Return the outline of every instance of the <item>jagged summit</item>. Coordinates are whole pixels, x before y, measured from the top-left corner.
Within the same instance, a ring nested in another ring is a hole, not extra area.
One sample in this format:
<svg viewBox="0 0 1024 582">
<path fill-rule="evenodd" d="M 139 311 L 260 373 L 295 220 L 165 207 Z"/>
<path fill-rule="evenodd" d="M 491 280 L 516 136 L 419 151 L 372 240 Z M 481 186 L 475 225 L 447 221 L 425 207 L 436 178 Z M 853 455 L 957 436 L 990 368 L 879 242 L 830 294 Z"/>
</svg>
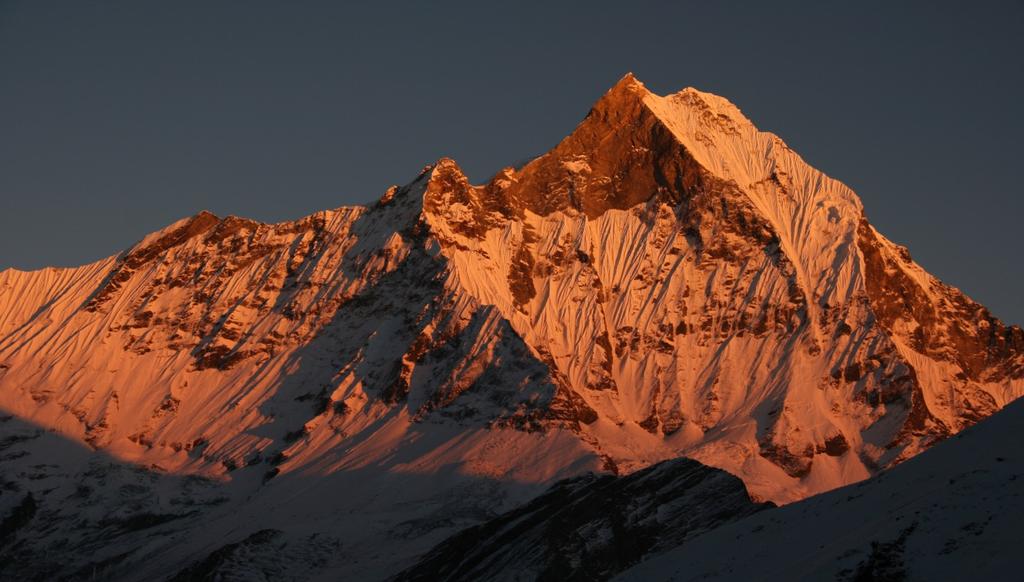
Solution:
<svg viewBox="0 0 1024 582">
<path fill-rule="evenodd" d="M 592 111 L 596 109 L 602 109 L 606 110 L 615 108 L 623 105 L 628 101 L 642 100 L 646 96 L 650 94 L 643 82 L 636 78 L 632 72 L 627 72 L 624 76 L 617 81 L 592 107 Z"/>
<path fill-rule="evenodd" d="M 470 186 L 465 195 L 479 199 L 469 206 L 510 215 L 526 210 L 542 215 L 571 208 L 595 219 L 608 209 L 624 209 L 659 195 L 677 201 L 691 197 L 704 179 L 730 182 L 752 202 L 780 234 L 798 240 L 808 237 L 808 231 L 794 231 L 788 219 L 791 209 L 778 208 L 787 201 L 764 196 L 763 182 L 774 182 L 788 192 L 796 186 L 819 195 L 819 199 L 794 201 L 801 205 L 816 204 L 826 197 L 847 216 L 860 216 L 860 203 L 851 190 L 808 166 L 774 134 L 761 132 L 727 99 L 689 87 L 664 98 L 651 92 L 629 72 L 595 103 L 580 125 L 549 152 L 533 159 L 518 170 L 506 167 L 487 184 Z M 431 167 L 465 177 L 453 159 L 443 158 Z M 806 182 L 822 182 L 821 188 Z"/>
<path fill-rule="evenodd" d="M 306 498 L 305 479 L 341 480 L 356 493 L 328 498 L 337 511 L 377 511 L 379 529 L 347 532 L 345 540 L 419 540 L 418 528 L 437 522 L 430 515 L 396 516 L 393 506 L 427 508 L 422 495 L 458 505 L 463 526 L 557 479 L 595 470 L 627 474 L 667 458 L 689 457 L 737 475 L 756 498 L 785 503 L 868 477 L 991 415 L 1024 392 L 1024 333 L 993 318 L 983 307 L 931 276 L 869 224 L 853 191 L 808 165 L 775 135 L 760 131 L 726 100 L 691 89 L 658 97 L 629 74 L 598 100 L 569 137 L 519 169 L 505 168 L 484 185 L 473 185 L 454 161 L 443 158 L 367 207 L 339 208 L 278 225 L 201 213 L 156 232 L 123 253 L 81 268 L 0 273 L 0 408 L 123 460 L 237 483 L 252 523 L 267 523 L 287 499 Z M 300 528 L 343 527 L 319 506 L 306 508 Z M 348 560 L 350 578 L 382 562 Z M 423 476 L 429 487 L 403 486 Z"/>
<path fill-rule="evenodd" d="M 455 180 L 484 200 L 474 200 L 474 205 L 510 215 L 526 210 L 544 215 L 556 210 L 575 209 L 593 217 L 610 208 L 625 208 L 664 189 L 671 176 L 659 175 L 651 179 L 662 183 L 647 184 L 639 190 L 647 194 L 621 193 L 612 182 L 587 183 L 586 175 L 596 173 L 617 174 L 630 171 L 630 167 L 659 162 L 654 157 L 674 158 L 681 156 L 700 166 L 706 145 L 694 147 L 694 143 L 710 140 L 707 135 L 686 126 L 694 118 L 721 124 L 723 117 L 754 128 L 737 108 L 724 98 L 689 87 L 665 98 L 652 93 L 630 72 L 625 75 L 601 97 L 597 100 L 582 123 L 552 151 L 531 160 L 519 168 L 505 167 L 486 184 L 472 185 L 454 158 L 444 157 L 424 167 L 418 175 L 429 182 Z M 555 183 L 561 187 L 540 196 L 526 190 L 537 190 L 537 182 Z M 188 219 L 203 224 L 219 218 L 206 210 Z M 609 143 L 621 136 L 631 152 Z M 182 225 L 181 221 L 149 236 L 157 236 Z M 589 163 L 592 156 L 606 167 L 592 168 Z M 396 186 L 383 195 L 387 201 L 400 188 Z M 645 149 L 652 160 L 638 159 Z M 771 134 L 764 134 L 784 147 L 780 140 Z M 627 177 L 624 182 L 634 185 L 633 177 Z M 666 186 L 679 190 L 679 183 Z M 732 178 L 729 171 L 723 171 L 727 178 Z M 526 186 L 515 187 L 525 180 Z M 692 110 L 686 114 L 679 114 L 683 110 Z"/>
<path fill-rule="evenodd" d="M 625 209 L 659 194 L 679 198 L 688 194 L 682 191 L 693 185 L 692 167 L 685 167 L 687 157 L 681 143 L 647 105 L 645 100 L 653 96 L 631 75 L 627 75 L 599 99 L 579 126 L 550 152 L 532 160 L 519 170 L 506 168 L 485 185 L 471 186 L 461 178 L 463 197 L 448 203 L 465 204 L 486 214 L 495 212 L 510 217 L 527 210 L 543 216 L 556 211 L 571 209 L 595 218 L 610 209 Z M 452 160 L 443 159 L 435 165 L 434 176 L 441 180 L 456 174 L 465 177 Z"/>
</svg>

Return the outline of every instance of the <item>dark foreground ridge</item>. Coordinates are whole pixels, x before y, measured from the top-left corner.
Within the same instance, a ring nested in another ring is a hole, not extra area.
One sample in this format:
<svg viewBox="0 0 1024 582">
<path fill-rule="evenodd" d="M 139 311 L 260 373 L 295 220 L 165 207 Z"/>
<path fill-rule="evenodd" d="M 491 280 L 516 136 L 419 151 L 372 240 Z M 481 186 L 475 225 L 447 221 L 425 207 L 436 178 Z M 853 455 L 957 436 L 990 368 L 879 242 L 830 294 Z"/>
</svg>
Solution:
<svg viewBox="0 0 1024 582">
<path fill-rule="evenodd" d="M 697 581 L 720 580 L 835 580 L 841 582 L 939 580 L 1020 580 L 1024 567 L 1024 557 L 1019 550 L 1019 533 L 1024 527 L 1024 456 L 1020 452 L 1020 435 L 1024 420 L 1024 402 L 1016 401 L 995 415 L 874 478 L 782 507 L 737 520 L 677 548 L 655 556 L 622 573 L 616 580 L 644 582 L 652 580 Z"/>
<path fill-rule="evenodd" d="M 606 580 L 652 553 L 675 547 L 711 529 L 773 506 L 751 500 L 741 480 L 727 473 L 684 458 L 664 462 L 624 477 L 588 475 L 560 481 L 539 497 L 488 522 L 464 530 L 435 547 L 420 562 L 393 578 L 396 582 L 518 579 L 579 581 Z"/>
</svg>

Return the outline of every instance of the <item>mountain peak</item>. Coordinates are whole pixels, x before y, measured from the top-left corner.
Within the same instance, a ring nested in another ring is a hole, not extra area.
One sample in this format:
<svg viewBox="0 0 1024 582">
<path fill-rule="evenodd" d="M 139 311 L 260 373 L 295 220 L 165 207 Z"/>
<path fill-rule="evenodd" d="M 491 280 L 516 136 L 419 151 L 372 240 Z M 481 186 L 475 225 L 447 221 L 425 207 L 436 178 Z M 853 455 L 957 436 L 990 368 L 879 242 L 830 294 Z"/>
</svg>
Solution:
<svg viewBox="0 0 1024 582">
<path fill-rule="evenodd" d="M 597 100 L 581 123 L 551 151 L 534 159 L 518 170 L 503 170 L 485 186 L 473 186 L 453 159 L 443 157 L 428 169 L 428 210 L 439 214 L 450 203 L 478 209 L 470 214 L 458 213 L 464 222 L 472 215 L 483 220 L 492 210 L 508 216 L 520 215 L 524 209 L 545 217 L 555 211 L 581 212 L 593 219 L 612 209 L 624 210 L 658 195 L 680 201 L 702 177 L 731 179 L 731 174 L 708 166 L 691 146 L 695 133 L 688 119 L 698 119 L 701 131 L 735 132 L 733 119 L 745 119 L 727 100 L 689 88 L 666 98 L 650 92 L 632 73 L 627 73 Z M 703 135 L 696 138 L 709 142 L 717 140 Z"/>
<path fill-rule="evenodd" d="M 293 222 L 265 224 L 203 212 L 160 230 L 120 255 L 75 269 L 0 273 L 0 409 L 99 450 L 163 473 L 194 473 L 239 483 L 224 490 L 230 505 L 195 501 L 197 482 L 185 478 L 189 513 L 166 513 L 177 500 L 113 513 L 127 521 L 89 521 L 101 537 L 82 534 L 73 572 L 97 571 L 94 539 L 108 540 L 109 522 L 201 533 L 194 543 L 180 544 L 186 532 L 140 550 L 137 527 L 126 532 L 118 573 L 143 566 L 136 579 L 195 553 L 236 530 L 240 514 L 251 528 L 280 527 L 274 508 L 298 511 L 281 539 L 291 543 L 323 538 L 324 555 L 336 555 L 336 538 L 350 555 L 388 555 L 378 560 L 408 562 L 455 497 L 466 499 L 459 516 L 489 513 L 527 488 L 599 468 L 629 474 L 657 460 L 686 456 L 741 477 L 753 496 L 784 503 L 858 480 L 917 454 L 1024 394 L 1024 332 L 1007 327 L 953 288 L 941 284 L 867 223 L 855 194 L 810 166 L 777 138 L 750 125 L 728 100 L 690 88 L 661 98 L 628 74 L 598 100 L 576 129 L 551 150 L 521 167 L 474 186 L 450 157 L 428 166 L 407 186 L 389 188 L 378 205 L 316 214 Z M 22 482 L 36 488 L 44 508 L 15 534 L 61 531 L 46 520 L 58 501 L 51 480 Z M 341 527 L 337 518 L 364 507 L 370 529 Z M 7 454 L 0 475 L 35 475 L 36 470 Z M 384 578 L 384 570 L 322 572 L 317 577 Z M 44 564 L 59 538 L 35 538 L 38 559 Z M 69 466 L 63 491 L 73 491 L 83 465 Z M 316 503 L 293 505 L 321 477 Z M 137 471 L 88 471 L 98 482 Z"/>
<path fill-rule="evenodd" d="M 449 173 L 452 173 L 465 176 L 461 168 L 455 160 L 449 157 L 440 157 L 430 168 L 431 178 Z"/>
<path fill-rule="evenodd" d="M 753 126 L 752 122 L 747 118 L 737 106 L 728 99 L 719 95 L 697 89 L 693 87 L 687 87 L 676 93 L 660 98 L 666 100 L 679 102 L 711 112 L 715 116 L 724 116 L 737 123 L 745 125 Z"/>
<path fill-rule="evenodd" d="M 133 253 L 150 247 L 169 244 L 169 241 L 182 241 L 210 229 L 221 221 L 220 217 L 213 213 L 206 210 L 202 210 L 194 215 L 181 219 L 167 226 L 144 237 L 133 249 Z"/>
<path fill-rule="evenodd" d="M 622 118 L 636 115 L 642 106 L 642 101 L 652 93 L 631 73 L 627 73 L 600 98 L 593 106 L 588 117 L 595 114 L 603 118 Z"/>
<path fill-rule="evenodd" d="M 425 192 L 429 198 L 431 194 L 454 193 L 458 194 L 455 199 L 449 200 L 445 204 L 457 202 L 469 202 L 464 199 L 472 188 L 468 178 L 455 160 L 447 157 L 442 157 L 431 167 L 426 179 Z"/>
<path fill-rule="evenodd" d="M 619 79 L 616 83 L 609 91 L 610 92 L 618 90 L 639 91 L 647 91 L 645 85 L 631 72 L 627 72 L 624 76 Z"/>
</svg>

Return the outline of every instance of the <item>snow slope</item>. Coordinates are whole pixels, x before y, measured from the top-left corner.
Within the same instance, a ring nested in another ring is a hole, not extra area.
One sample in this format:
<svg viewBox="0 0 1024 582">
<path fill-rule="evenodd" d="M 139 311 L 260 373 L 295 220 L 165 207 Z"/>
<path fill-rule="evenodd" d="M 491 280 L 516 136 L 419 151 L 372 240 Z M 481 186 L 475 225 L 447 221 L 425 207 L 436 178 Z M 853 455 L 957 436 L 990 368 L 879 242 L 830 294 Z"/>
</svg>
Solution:
<svg viewBox="0 0 1024 582">
<path fill-rule="evenodd" d="M 179 531 L 161 545 L 135 549 L 117 568 L 149 577 L 271 528 L 291 540 L 326 534 L 376 557 L 323 566 L 330 575 L 386 575 L 449 533 L 510 508 L 560 479 L 596 470 L 627 474 L 659 461 L 685 456 L 738 475 L 757 499 L 786 503 L 866 478 L 985 418 L 1024 393 L 1024 333 L 993 318 L 983 307 L 922 271 L 905 250 L 874 231 L 852 191 L 802 162 L 779 138 L 759 131 L 727 100 L 691 89 L 661 98 L 628 75 L 599 100 L 573 133 L 546 154 L 474 186 L 452 160 L 442 159 L 371 205 L 320 212 L 299 221 L 271 224 L 201 213 L 168 226 L 115 257 L 74 269 L 0 272 L 0 410 L 116 459 L 162 475 L 192 475 L 222 484 L 232 503 L 206 513 L 202 535 Z M 435 515 L 420 535 L 394 541 L 394 529 L 413 518 L 395 507 L 443 508 L 462 490 L 454 520 Z M 359 509 L 366 520 L 339 525 L 332 516 Z M 251 543 L 288 543 L 263 533 Z"/>
<path fill-rule="evenodd" d="M 1018 550 L 1017 537 L 1024 523 L 1024 461 L 1019 446 L 1024 417 L 1024 403 L 1016 402 L 996 415 L 901 465 L 872 479 L 780 508 L 765 511 L 724 526 L 640 564 L 619 576 L 618 580 L 909 580 L 1019 580 L 1024 558 Z"/>
</svg>

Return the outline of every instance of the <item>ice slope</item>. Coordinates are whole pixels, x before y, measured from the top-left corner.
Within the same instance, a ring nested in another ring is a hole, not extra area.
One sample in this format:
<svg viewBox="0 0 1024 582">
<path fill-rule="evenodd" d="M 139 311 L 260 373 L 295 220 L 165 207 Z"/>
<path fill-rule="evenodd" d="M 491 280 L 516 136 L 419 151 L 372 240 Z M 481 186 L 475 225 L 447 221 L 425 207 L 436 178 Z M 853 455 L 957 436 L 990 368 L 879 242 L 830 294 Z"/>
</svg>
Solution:
<svg viewBox="0 0 1024 582">
<path fill-rule="evenodd" d="M 1024 418 L 1024 403 L 1016 402 L 997 414 L 899 466 L 869 480 L 733 522 L 642 563 L 620 575 L 617 580 L 916 580 L 1019 580 L 1024 563 L 1016 542 L 1024 521 L 1024 461 L 1019 446 Z"/>
</svg>

